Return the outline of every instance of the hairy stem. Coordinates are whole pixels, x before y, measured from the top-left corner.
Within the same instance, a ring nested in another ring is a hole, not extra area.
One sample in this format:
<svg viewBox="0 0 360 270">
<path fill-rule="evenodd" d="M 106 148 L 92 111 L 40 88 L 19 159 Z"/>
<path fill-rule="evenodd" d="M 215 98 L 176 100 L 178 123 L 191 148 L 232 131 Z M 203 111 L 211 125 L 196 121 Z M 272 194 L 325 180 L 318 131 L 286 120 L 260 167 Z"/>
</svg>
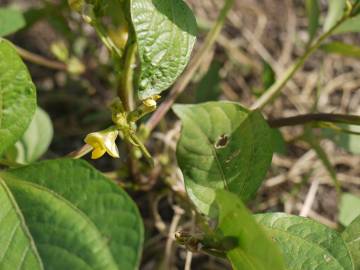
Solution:
<svg viewBox="0 0 360 270">
<path fill-rule="evenodd" d="M 316 114 L 308 114 L 295 116 L 291 117 L 275 119 L 269 119 L 268 124 L 273 128 L 278 128 L 288 126 L 302 125 L 313 122 L 323 122 L 340 123 L 354 125 L 360 125 L 360 116 L 353 115 L 335 114 L 318 113 Z"/>
<path fill-rule="evenodd" d="M 331 36 L 336 29 L 344 22 L 351 17 L 351 14 L 345 13 L 341 19 L 331 28 L 326 32 L 319 37 L 313 45 L 309 47 L 301 57 L 291 66 L 287 70 L 282 76 L 281 78 L 277 80 L 275 84 L 269 89 L 252 105 L 251 110 L 260 110 L 264 108 L 268 104 L 274 100 L 281 92 L 284 87 L 287 83 L 295 74 L 300 68 L 302 68 L 307 59 L 316 51 L 327 38 Z"/>
<path fill-rule="evenodd" d="M 188 68 L 185 72 L 177 81 L 169 95 L 166 99 L 152 116 L 146 124 L 147 129 L 150 131 L 154 129 L 169 110 L 177 98 L 186 88 L 196 72 L 200 66 L 204 58 L 211 49 L 215 42 L 225 22 L 225 20 L 229 11 L 234 4 L 235 0 L 226 0 L 226 1 L 218 17 L 216 22 L 208 34 L 202 46 L 198 49 L 197 53 L 192 60 Z"/>
</svg>

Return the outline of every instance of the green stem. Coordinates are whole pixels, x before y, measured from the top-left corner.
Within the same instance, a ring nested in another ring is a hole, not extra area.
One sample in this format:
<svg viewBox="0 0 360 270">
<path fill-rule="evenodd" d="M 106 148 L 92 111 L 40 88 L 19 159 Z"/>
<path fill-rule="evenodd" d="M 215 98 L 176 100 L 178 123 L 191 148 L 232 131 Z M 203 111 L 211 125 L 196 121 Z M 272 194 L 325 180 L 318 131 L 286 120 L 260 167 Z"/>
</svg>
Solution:
<svg viewBox="0 0 360 270">
<path fill-rule="evenodd" d="M 118 91 L 118 95 L 123 103 L 124 109 L 128 112 L 132 110 L 133 110 L 134 104 L 134 96 L 133 83 L 134 69 L 133 67 L 136 61 L 137 45 L 136 43 L 133 43 L 128 46 L 126 50 L 124 62 L 124 66 L 121 75 L 120 82 L 120 86 Z"/>
<path fill-rule="evenodd" d="M 177 98 L 186 88 L 203 61 L 208 53 L 210 51 L 219 35 L 222 28 L 223 27 L 228 13 L 234 4 L 235 0 L 226 0 L 226 1 L 219 15 L 215 24 L 207 35 L 205 40 L 202 46 L 198 49 L 197 53 L 194 57 L 189 65 L 189 67 L 181 77 L 177 81 L 172 90 L 167 98 L 155 112 L 146 124 L 147 129 L 150 131 L 154 129 L 169 110 Z"/>
<path fill-rule="evenodd" d="M 307 59 L 316 51 L 327 38 L 331 36 L 338 27 L 348 19 L 351 17 L 351 14 L 346 13 L 335 25 L 326 32 L 320 36 L 314 44 L 308 48 L 304 54 L 296 61 L 296 63 L 289 67 L 282 77 L 269 89 L 252 105 L 251 110 L 259 110 L 263 109 L 266 105 L 274 100 L 281 92 L 283 88 L 299 69 L 302 68 Z"/>
</svg>

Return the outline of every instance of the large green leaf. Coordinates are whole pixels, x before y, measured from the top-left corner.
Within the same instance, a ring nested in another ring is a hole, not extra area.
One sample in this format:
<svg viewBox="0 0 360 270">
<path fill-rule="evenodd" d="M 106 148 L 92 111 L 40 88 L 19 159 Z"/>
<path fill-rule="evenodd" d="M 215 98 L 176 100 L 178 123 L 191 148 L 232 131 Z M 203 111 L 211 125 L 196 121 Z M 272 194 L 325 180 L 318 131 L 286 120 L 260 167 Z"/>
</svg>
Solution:
<svg viewBox="0 0 360 270">
<path fill-rule="evenodd" d="M 286 261 L 287 269 L 296 270 L 323 269 L 330 270 L 355 270 L 348 250 L 344 241 L 337 232 L 323 225 L 309 219 L 280 213 L 274 214 L 263 214 L 255 216 L 259 223 L 264 226 L 271 237 L 278 243 L 281 248 Z"/>
<path fill-rule="evenodd" d="M 360 216 L 358 216 L 346 229 L 342 234 L 342 236 L 346 243 L 351 254 L 354 264 L 356 270 L 360 269 Z"/>
<path fill-rule="evenodd" d="M 337 23 L 340 19 L 341 18 L 344 11 L 346 5 L 346 1 L 344 0 L 328 0 L 329 8 L 327 16 L 324 23 L 324 27 L 323 27 L 325 32 L 327 31 Z"/>
<path fill-rule="evenodd" d="M 339 222 L 345 226 L 347 226 L 351 224 L 360 214 L 360 197 L 354 195 L 349 193 L 344 193 L 341 195 L 341 199 L 339 209 Z"/>
<path fill-rule="evenodd" d="M 177 150 L 177 159 L 184 176 L 187 191 L 194 204 L 204 213 L 208 213 L 211 204 L 215 196 L 214 189 L 225 189 L 238 195 L 245 201 L 249 200 L 255 193 L 261 184 L 270 165 L 272 157 L 272 132 L 259 112 L 251 112 L 235 103 L 227 102 L 209 102 L 197 105 L 174 105 L 174 111 L 181 118 L 183 126 L 181 136 Z"/>
<path fill-rule="evenodd" d="M 37 108 L 36 112 L 33 119 L 28 128 L 21 138 L 14 146 L 7 150 L 5 155 L 8 160 L 14 161 L 18 163 L 25 164 L 30 163 L 35 161 L 43 155 L 47 150 L 51 142 L 53 135 L 53 128 L 52 123 L 47 113 L 40 108 Z"/>
<path fill-rule="evenodd" d="M 143 228 L 142 221 L 136 206 L 128 195 L 114 183 L 106 178 L 99 172 L 83 161 L 63 159 L 65 160 L 57 160 L 41 162 L 28 166 L 10 170 L 2 174 L 9 182 L 14 178 L 29 182 L 33 186 L 40 185 L 42 190 L 48 189 L 56 193 L 56 197 L 71 203 L 73 208 L 82 216 L 87 216 L 86 219 L 96 227 L 98 231 L 106 241 L 103 244 L 102 249 L 106 250 L 108 249 L 118 267 L 115 269 L 133 269 L 137 268 L 140 259 L 143 239 Z M 34 231 L 32 233 L 48 230 L 48 227 L 52 227 L 52 220 L 49 213 L 49 219 L 44 219 L 41 225 L 32 227 Z M 40 249 L 40 256 L 45 256 L 51 260 L 57 253 L 56 249 L 50 252 Z M 44 234 L 49 240 L 50 245 L 53 240 L 57 241 L 58 237 L 54 231 L 54 237 L 50 231 Z M 32 207 L 32 215 L 43 215 L 41 208 L 37 211 L 35 207 Z M 64 267 L 58 269 L 77 269 L 79 268 Z M 56 209 L 51 213 L 56 218 Z M 67 241 L 70 236 L 62 237 Z M 70 237 L 77 238 L 75 234 Z M 67 251 L 71 252 L 74 250 L 70 249 Z"/>
<path fill-rule="evenodd" d="M 150 96 L 160 93 L 170 87 L 179 75 L 181 74 L 188 62 L 194 45 L 197 25 L 192 12 L 183 0 L 130 0 L 131 18 L 136 35 L 141 63 L 141 73 L 139 85 L 139 99 L 145 99 Z"/>
<path fill-rule="evenodd" d="M 281 252 L 276 245 L 266 234 L 262 227 L 257 224 L 254 218 L 249 212 L 237 196 L 228 192 L 219 189 L 216 193 L 216 206 L 219 214 L 218 227 L 217 232 L 225 239 L 232 239 L 233 242 L 237 243 L 236 247 L 227 252 L 227 256 L 235 269 L 242 270 L 267 270 L 272 269 L 280 270 L 285 269 Z"/>
<path fill-rule="evenodd" d="M 36 91 L 26 67 L 16 52 L 13 46 L 7 41 L 0 38 L 0 156 L 5 149 L 15 143 L 22 135 L 31 121 L 33 115 L 36 109 Z"/>
<path fill-rule="evenodd" d="M 114 259 L 107 245 L 107 239 L 103 237 L 94 224 L 80 211 L 63 198 L 52 191 L 33 183 L 19 180 L 12 179 L 6 181 L 14 196 L 25 218 L 28 227 L 35 242 L 45 266 L 48 269 L 56 269 L 60 270 L 65 269 L 117 269 Z"/>
<path fill-rule="evenodd" d="M 15 9 L 9 8 L 0 8 L 0 37 L 8 35 L 13 33 L 19 30 L 24 27 L 26 23 L 23 15 L 21 11 Z"/>
<path fill-rule="evenodd" d="M 32 238 L 25 223 L 22 215 L 10 191 L 3 180 L 0 177 L 0 253 L 0 269 L 5 270 L 21 269 L 24 270 L 38 270 L 43 269 L 42 263 Z"/>
</svg>

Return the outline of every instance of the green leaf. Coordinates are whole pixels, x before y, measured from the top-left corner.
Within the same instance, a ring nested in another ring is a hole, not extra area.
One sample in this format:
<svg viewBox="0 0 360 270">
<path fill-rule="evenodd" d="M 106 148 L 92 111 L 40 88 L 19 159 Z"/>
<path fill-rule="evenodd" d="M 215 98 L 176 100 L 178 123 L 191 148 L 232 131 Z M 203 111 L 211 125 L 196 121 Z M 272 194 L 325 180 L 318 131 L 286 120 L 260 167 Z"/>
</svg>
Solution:
<svg viewBox="0 0 360 270">
<path fill-rule="evenodd" d="M 219 97 L 221 92 L 220 87 L 220 83 L 221 79 L 219 74 L 221 67 L 221 63 L 215 60 L 211 64 L 208 71 L 207 72 L 203 77 L 198 84 L 196 88 L 196 102 L 198 103 L 218 100 Z"/>
<path fill-rule="evenodd" d="M 275 240 L 282 250 L 286 263 L 287 269 L 296 270 L 321 269 L 332 270 L 355 270 L 348 250 L 344 241 L 337 232 L 321 224 L 306 218 L 279 213 L 274 214 L 264 214 L 256 215 L 258 222 L 265 227 L 271 238 Z"/>
<path fill-rule="evenodd" d="M 265 91 L 268 89 L 275 83 L 276 79 L 276 74 L 275 72 L 269 63 L 264 60 L 263 59 L 263 63 L 262 80 L 263 86 Z"/>
<path fill-rule="evenodd" d="M 43 269 L 42 263 L 32 238 L 24 221 L 24 219 L 10 191 L 3 180 L 0 177 L 0 248 L 0 269 L 5 270 L 21 269 L 26 270 L 38 270 Z"/>
<path fill-rule="evenodd" d="M 325 20 L 324 27 L 323 31 L 325 32 L 329 30 L 331 28 L 339 21 L 342 16 L 343 15 L 346 4 L 346 1 L 344 0 L 328 0 L 329 8 L 327 16 Z"/>
<path fill-rule="evenodd" d="M 209 208 L 215 197 L 214 189 L 225 189 L 238 195 L 245 201 L 250 200 L 261 184 L 270 165 L 272 157 L 272 139 L 271 130 L 259 112 L 252 112 L 235 103 L 227 102 L 209 102 L 196 105 L 176 105 L 172 108 L 182 121 L 183 127 L 181 137 L 177 149 L 177 159 L 184 176 L 186 188 L 189 196 L 199 210 L 206 214 L 209 212 Z"/>
<path fill-rule="evenodd" d="M 360 32 L 360 15 L 358 15 L 354 17 L 349 19 L 342 24 L 336 29 L 334 33 L 337 34 L 339 34 L 351 32 Z"/>
<path fill-rule="evenodd" d="M 117 269 L 113 257 L 106 245 L 106 241 L 96 227 L 85 215 L 63 198 L 52 191 L 33 183 L 14 179 L 6 181 L 14 196 L 25 218 L 28 227 L 35 242 L 45 266 L 48 269 Z"/>
<path fill-rule="evenodd" d="M 306 6 L 306 10 L 309 24 L 308 28 L 309 38 L 309 43 L 312 41 L 315 36 L 319 26 L 320 10 L 320 8 L 318 0 L 306 0 L 305 4 Z"/>
<path fill-rule="evenodd" d="M 360 135 L 343 132 L 331 129 L 325 129 L 323 133 L 323 134 L 326 138 L 330 139 L 336 143 L 337 145 L 354 154 L 360 154 Z M 345 131 L 355 132 L 359 133 L 360 131 L 360 126 L 356 125 L 348 125 L 342 124 L 344 125 L 337 125 L 337 126 Z"/>
<path fill-rule="evenodd" d="M 339 209 L 339 219 L 340 223 L 346 226 L 350 225 L 360 214 L 360 198 L 357 196 L 353 195 L 349 193 L 344 193 L 343 195 L 342 193 Z"/>
<path fill-rule="evenodd" d="M 36 91 L 26 67 L 16 52 L 16 51 L 10 42 L 0 39 L 0 156 L 4 151 L 4 150 L 15 143 L 23 134 L 30 123 L 33 115 L 36 109 Z"/>
<path fill-rule="evenodd" d="M 10 8 L 0 8 L 0 37 L 8 35 L 13 33 L 19 30 L 25 26 L 26 24 L 25 18 L 23 16 L 22 12 L 18 10 Z"/>
<path fill-rule="evenodd" d="M 332 53 L 337 54 L 344 56 L 352 57 L 356 57 L 360 58 L 360 47 L 355 45 L 348 44 L 337 41 L 335 41 L 322 45 L 321 48 L 322 50 L 328 53 Z"/>
<path fill-rule="evenodd" d="M 11 170 L 1 174 L 10 182 L 15 178 L 30 182 L 27 186 L 41 186 L 43 191 L 33 191 L 39 193 L 48 190 L 55 192 L 57 197 L 71 205 L 70 209 L 75 209 L 78 214 L 85 217 L 89 224 L 96 228 L 104 240 L 100 249 L 109 250 L 110 255 L 116 264 L 118 269 L 136 269 L 139 264 L 143 240 L 143 228 L 142 221 L 136 206 L 128 195 L 114 183 L 107 179 L 99 172 L 83 161 L 63 159 L 42 162 Z M 59 252 L 64 253 L 66 249 L 70 253 L 74 252 L 69 238 L 86 237 L 81 234 L 62 235 L 61 231 L 52 233 L 51 229 L 53 221 L 50 214 L 55 218 L 58 208 L 44 209 L 45 206 L 40 206 L 41 202 L 35 202 L 40 208 L 32 207 L 28 216 L 25 214 L 26 222 L 29 217 L 31 223 L 37 215 L 44 217 L 43 222 L 39 225 L 30 226 L 30 232 L 41 238 L 33 237 L 43 242 L 43 237 L 47 239 L 47 245 L 53 245 L 55 249 L 39 249 L 41 257 L 45 257 L 43 264 L 47 265 L 47 262 L 54 263 L 57 269 L 83 269 L 75 267 L 64 267 L 53 260 Z M 83 255 L 77 244 L 75 254 Z M 78 259 L 68 257 L 69 263 L 75 263 Z M 48 195 L 43 195 L 55 203 L 55 194 L 53 200 Z M 42 209 L 49 211 L 49 214 L 44 214 Z M 64 251 L 58 249 L 66 244 Z M 83 250 L 85 256 L 91 251 Z M 64 202 L 58 202 L 62 205 L 66 208 Z M 38 232 L 47 232 L 40 236 Z M 64 243 L 59 241 L 64 238 Z M 70 234 L 73 230 L 67 230 Z M 99 269 L 113 269 L 111 268 L 103 268 Z M 87 258 L 93 260 L 91 256 Z"/>
<path fill-rule="evenodd" d="M 273 146 L 274 152 L 280 154 L 284 155 L 287 153 L 287 149 L 286 142 L 280 130 L 275 128 L 272 128 L 271 131 Z"/>
<path fill-rule="evenodd" d="M 31 163 L 35 161 L 43 155 L 47 150 L 51 142 L 53 135 L 53 128 L 52 123 L 47 113 L 38 107 L 36 111 L 33 119 L 28 128 L 22 137 L 14 146 L 7 150 L 5 154 L 8 160 L 23 164 Z"/>
<path fill-rule="evenodd" d="M 234 269 L 243 270 L 241 269 L 252 270 L 265 270 L 272 269 L 280 270 L 285 269 L 283 259 L 281 253 L 276 244 L 272 242 L 263 229 L 258 225 L 253 217 L 242 203 L 241 199 L 235 195 L 219 189 L 216 193 L 216 205 L 218 209 L 219 216 L 217 232 L 225 239 L 233 239 L 232 241 L 237 243 L 236 247 L 227 252 L 227 256 L 231 262 Z"/>
<path fill-rule="evenodd" d="M 141 72 L 139 86 L 139 98 L 143 100 L 153 95 L 159 94 L 171 86 L 176 79 L 182 72 L 188 63 L 196 38 L 196 34 L 197 26 L 195 18 L 192 12 L 183 0 L 130 0 L 131 18 L 136 35 L 141 64 Z"/>
<path fill-rule="evenodd" d="M 360 269 L 360 216 L 358 216 L 346 229 L 342 234 L 342 236 L 346 243 L 351 254 L 353 261 L 355 269 Z"/>
</svg>

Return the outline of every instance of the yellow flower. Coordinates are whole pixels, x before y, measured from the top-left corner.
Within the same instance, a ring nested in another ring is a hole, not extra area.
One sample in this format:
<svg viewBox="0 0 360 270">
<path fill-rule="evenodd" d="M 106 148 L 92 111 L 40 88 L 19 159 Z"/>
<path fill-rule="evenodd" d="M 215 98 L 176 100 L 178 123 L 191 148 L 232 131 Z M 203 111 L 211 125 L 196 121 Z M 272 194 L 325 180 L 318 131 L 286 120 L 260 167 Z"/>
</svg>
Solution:
<svg viewBox="0 0 360 270">
<path fill-rule="evenodd" d="M 119 152 L 115 142 L 119 133 L 118 132 L 118 131 L 112 128 L 110 128 L 105 130 L 88 134 L 84 140 L 84 142 L 93 147 L 91 159 L 97 159 L 101 157 L 106 153 L 115 158 L 119 158 Z"/>
</svg>

